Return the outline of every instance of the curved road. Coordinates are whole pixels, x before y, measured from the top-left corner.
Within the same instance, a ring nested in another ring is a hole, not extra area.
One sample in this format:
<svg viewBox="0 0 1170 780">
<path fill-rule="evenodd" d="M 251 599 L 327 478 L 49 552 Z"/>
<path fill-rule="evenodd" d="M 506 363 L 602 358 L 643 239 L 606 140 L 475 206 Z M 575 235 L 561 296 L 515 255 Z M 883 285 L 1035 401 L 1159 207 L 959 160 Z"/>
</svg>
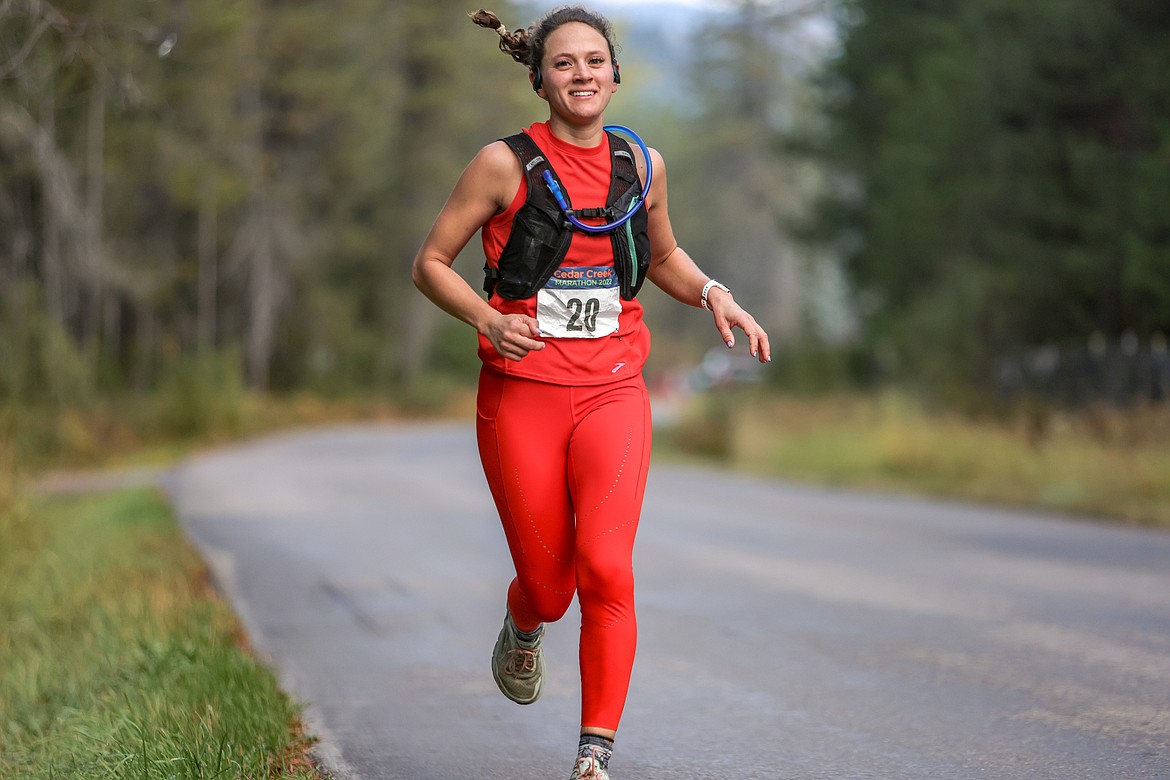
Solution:
<svg viewBox="0 0 1170 780">
<path fill-rule="evenodd" d="M 652 470 L 636 555 L 640 636 L 639 655 L 612 769 L 615 780 L 1116 780 L 1170 777 L 1170 534 L 983 508 L 815 489 L 657 463 Z M 544 780 L 567 777 L 577 740 L 576 608 L 551 630 L 546 645 L 550 679 L 540 703 L 519 708 L 497 693 L 487 662 L 503 613 L 509 560 L 468 426 L 370 426 L 289 434 L 196 457 L 174 474 L 171 488 L 182 521 L 288 690 L 306 703 L 325 766 L 347 780 Z"/>
</svg>

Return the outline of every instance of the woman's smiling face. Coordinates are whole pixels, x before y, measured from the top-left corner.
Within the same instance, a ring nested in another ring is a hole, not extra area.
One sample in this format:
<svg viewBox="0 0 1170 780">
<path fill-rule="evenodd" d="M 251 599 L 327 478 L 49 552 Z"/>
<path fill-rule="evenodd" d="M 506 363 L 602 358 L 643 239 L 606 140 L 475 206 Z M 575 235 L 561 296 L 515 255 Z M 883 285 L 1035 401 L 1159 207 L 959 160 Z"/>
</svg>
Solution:
<svg viewBox="0 0 1170 780">
<path fill-rule="evenodd" d="M 590 26 L 579 22 L 570 22 L 554 30 L 546 40 L 545 53 L 541 66 L 542 86 L 538 93 L 549 102 L 551 110 L 566 121 L 576 124 L 596 119 L 602 115 L 617 87 L 614 81 L 614 65 L 606 38 Z"/>
</svg>

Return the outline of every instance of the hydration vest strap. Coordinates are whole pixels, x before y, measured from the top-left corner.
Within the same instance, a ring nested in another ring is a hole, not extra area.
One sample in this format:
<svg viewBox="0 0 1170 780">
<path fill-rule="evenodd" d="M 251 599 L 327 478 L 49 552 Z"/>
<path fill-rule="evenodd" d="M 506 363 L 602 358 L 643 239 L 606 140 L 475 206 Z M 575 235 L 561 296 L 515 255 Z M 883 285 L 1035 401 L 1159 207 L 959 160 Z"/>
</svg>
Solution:
<svg viewBox="0 0 1170 780">
<path fill-rule="evenodd" d="M 483 269 L 485 276 L 483 286 L 483 291 L 490 296 L 494 291 L 496 283 L 500 276 L 499 270 L 485 263 Z"/>
<path fill-rule="evenodd" d="M 531 297 L 544 285 L 563 260 L 576 231 L 545 181 L 545 171 L 560 189 L 566 205 L 574 215 L 602 219 L 610 223 L 638 208 L 641 200 L 641 187 L 631 146 L 622 138 L 606 130 L 611 158 L 610 188 L 605 207 L 574 210 L 568 200 L 568 193 L 541 150 L 527 133 L 519 133 L 502 139 L 519 159 L 528 189 L 524 205 L 517 211 L 512 228 L 496 268 L 485 265 L 484 291 L 491 295 L 496 292 L 509 301 Z M 607 231 L 613 248 L 613 261 L 620 285 L 620 296 L 628 301 L 635 296 L 644 279 L 650 256 L 649 240 L 646 234 L 646 217 L 643 209 L 621 227 Z"/>
<path fill-rule="evenodd" d="M 591 218 L 603 218 L 612 221 L 615 217 L 613 208 L 585 208 L 583 209 L 575 209 L 573 213 L 578 217 Z"/>
<path fill-rule="evenodd" d="M 543 180 L 543 171 L 549 171 L 568 203 L 570 195 L 536 143 L 527 133 L 522 132 L 501 139 L 510 147 L 520 160 L 528 186 L 527 202 L 533 202 L 559 211 L 559 207 Z"/>
<path fill-rule="evenodd" d="M 616 203 L 631 186 L 640 183 L 631 147 L 625 140 L 607 131 L 609 139 L 613 164 L 613 169 L 611 177 L 611 186 L 607 203 L 612 204 Z"/>
<path fill-rule="evenodd" d="M 532 138 L 523 132 L 501 139 L 510 147 L 520 160 L 528 185 L 528 198 L 549 203 L 558 208 L 542 177 L 545 170 L 549 171 L 571 209 L 571 213 L 580 218 L 597 218 L 612 222 L 623 214 L 613 206 L 631 186 L 640 182 L 637 172 L 631 146 L 623 139 L 606 130 L 606 135 L 611 155 L 611 184 L 606 206 L 585 208 L 572 208 L 569 192 Z"/>
</svg>

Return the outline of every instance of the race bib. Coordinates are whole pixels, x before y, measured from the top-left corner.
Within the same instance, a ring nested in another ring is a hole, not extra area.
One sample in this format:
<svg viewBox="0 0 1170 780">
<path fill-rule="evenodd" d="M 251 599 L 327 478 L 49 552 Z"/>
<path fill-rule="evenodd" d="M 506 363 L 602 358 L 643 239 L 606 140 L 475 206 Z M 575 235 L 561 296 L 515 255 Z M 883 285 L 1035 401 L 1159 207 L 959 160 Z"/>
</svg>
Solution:
<svg viewBox="0 0 1170 780">
<path fill-rule="evenodd" d="M 537 318 L 542 336 L 558 338 L 598 338 L 616 332 L 621 308 L 618 280 L 613 267 L 559 267 L 537 296 Z"/>
</svg>

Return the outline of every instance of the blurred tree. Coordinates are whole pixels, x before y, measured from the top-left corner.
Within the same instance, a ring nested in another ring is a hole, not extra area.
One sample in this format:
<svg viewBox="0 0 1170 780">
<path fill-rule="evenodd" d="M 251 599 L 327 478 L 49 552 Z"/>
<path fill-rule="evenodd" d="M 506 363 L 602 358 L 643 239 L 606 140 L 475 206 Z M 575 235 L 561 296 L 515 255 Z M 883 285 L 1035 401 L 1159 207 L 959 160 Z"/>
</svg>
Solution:
<svg viewBox="0 0 1170 780">
<path fill-rule="evenodd" d="M 368 387 L 374 380 L 401 380 L 421 371 L 433 334 L 430 308 L 417 310 L 408 272 L 411 256 L 462 167 L 478 147 L 522 124 L 523 74 L 451 0 L 387 4 L 378 0 L 321 0 L 293 5 L 267 0 L 8 1 L 0 3 L 0 323 L 0 400 L 54 398 L 82 385 L 87 393 L 154 388 L 180 357 L 193 350 L 226 350 L 243 355 L 253 387 Z"/>
<path fill-rule="evenodd" d="M 0 256 L 0 278 L 4 283 L 0 305 L 18 328 L 0 336 L 6 357 L 0 393 L 35 398 L 62 396 L 60 376 L 78 373 L 57 364 L 63 353 L 51 347 L 66 333 L 85 350 L 84 385 L 91 385 L 101 361 L 115 358 L 122 335 L 121 304 L 124 299 L 142 295 L 144 289 L 127 265 L 107 250 L 104 227 L 107 216 L 107 106 L 134 106 L 140 99 L 140 85 L 133 73 L 135 52 L 152 44 L 153 29 L 127 24 L 136 12 L 117 3 L 90 4 L 86 15 L 65 7 L 29 0 L 0 4 L 0 170 L 4 184 L 3 234 L 10 237 Z"/>
<path fill-rule="evenodd" d="M 805 159 L 788 152 L 785 140 L 812 120 L 813 109 L 807 87 L 807 71 L 823 54 L 824 41 L 815 37 L 809 24 L 824 12 L 823 4 L 814 0 L 776 3 L 763 0 L 736 0 L 726 3 L 728 12 L 714 15 L 693 33 L 693 94 L 686 134 L 671 159 L 673 214 L 684 245 L 706 271 L 731 286 L 738 300 L 755 313 L 777 343 L 805 337 L 815 315 L 809 303 L 820 263 L 831 261 L 795 241 L 791 227 L 804 214 L 820 185 L 820 175 Z"/>
<path fill-rule="evenodd" d="M 465 5 L 455 0 L 410 0 L 396 4 L 387 41 L 383 45 L 394 103 L 392 111 L 377 116 L 380 127 L 371 128 L 379 155 L 379 178 L 369 180 L 376 231 L 376 265 L 367 281 L 374 308 L 371 323 L 383 336 L 376 365 L 379 377 L 409 384 L 417 378 L 432 352 L 440 312 L 416 292 L 410 280 L 410 265 L 431 224 L 464 167 L 481 147 L 523 126 L 541 104 L 527 88 L 526 72 L 498 50 L 495 35 L 470 23 Z M 468 247 L 468 277 L 478 286 L 483 258 L 475 241 Z M 509 3 L 495 9 L 505 20 L 516 16 Z M 474 339 L 468 334 L 468 348 L 474 350 Z"/>
<path fill-rule="evenodd" d="M 843 185 L 825 212 L 825 224 L 841 238 L 855 278 L 871 302 L 870 332 L 875 342 L 889 344 L 908 372 L 938 380 L 985 381 L 996 357 L 1025 345 L 1085 340 L 1090 333 L 1151 335 L 1170 326 L 1170 212 L 1155 205 L 1170 196 L 1170 80 L 1170 7 L 1139 0 L 1044 0 L 1023 5 L 1006 0 L 986 0 L 958 5 L 924 0 L 844 0 L 839 7 L 845 38 L 829 84 L 834 122 L 829 157 L 841 170 Z"/>
</svg>

